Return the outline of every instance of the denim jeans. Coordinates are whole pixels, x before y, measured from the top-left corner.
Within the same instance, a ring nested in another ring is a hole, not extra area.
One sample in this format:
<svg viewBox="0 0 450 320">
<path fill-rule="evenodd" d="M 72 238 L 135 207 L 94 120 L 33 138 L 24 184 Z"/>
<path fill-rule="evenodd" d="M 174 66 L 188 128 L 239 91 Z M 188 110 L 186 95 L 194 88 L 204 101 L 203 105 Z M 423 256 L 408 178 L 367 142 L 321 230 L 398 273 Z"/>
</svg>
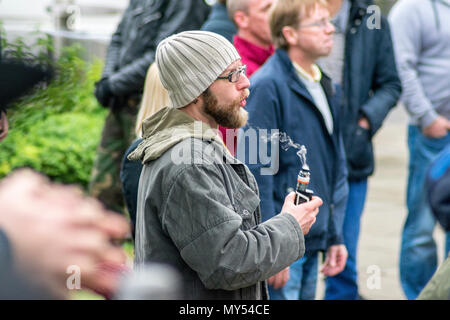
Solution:
<svg viewBox="0 0 450 320">
<path fill-rule="evenodd" d="M 271 300 L 315 300 L 318 269 L 318 252 L 307 254 L 295 262 L 290 267 L 289 281 L 281 288 L 276 290 L 271 286 L 269 286 L 269 296 Z"/>
<path fill-rule="evenodd" d="M 409 173 L 407 191 L 407 201 L 408 215 L 403 228 L 402 235 L 400 259 L 400 278 L 402 287 L 405 294 L 408 299 L 416 299 L 419 294 L 433 275 L 437 267 L 437 253 L 436 244 L 433 238 L 433 233 L 436 221 L 430 209 L 424 188 L 425 179 L 427 171 L 431 163 L 442 149 L 450 142 L 450 134 L 442 138 L 437 139 L 425 137 L 417 126 L 410 125 L 408 129 L 408 142 L 410 159 L 409 166 Z"/>
<path fill-rule="evenodd" d="M 334 277 L 327 277 L 325 281 L 326 286 L 325 295 L 325 300 L 356 300 L 359 296 L 358 292 L 357 273 L 357 251 L 360 228 L 360 222 L 363 210 L 367 192 L 367 179 L 356 181 L 349 181 L 349 193 L 343 228 L 344 240 L 348 253 L 346 265 L 343 271 Z"/>
</svg>

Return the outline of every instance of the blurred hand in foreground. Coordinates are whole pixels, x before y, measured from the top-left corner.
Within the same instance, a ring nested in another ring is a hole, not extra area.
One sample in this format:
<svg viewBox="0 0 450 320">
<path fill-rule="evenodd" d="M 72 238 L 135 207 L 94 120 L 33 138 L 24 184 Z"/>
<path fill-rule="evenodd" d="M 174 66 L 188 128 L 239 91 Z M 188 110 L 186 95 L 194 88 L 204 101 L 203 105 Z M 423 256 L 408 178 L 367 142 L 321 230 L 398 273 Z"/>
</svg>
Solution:
<svg viewBox="0 0 450 320">
<path fill-rule="evenodd" d="M 68 298 L 69 291 L 67 285 L 67 280 L 70 275 L 66 272 L 70 266 L 77 266 L 81 272 L 81 285 L 92 289 L 103 288 L 114 291 L 114 283 L 117 283 L 117 273 L 111 273 L 107 276 L 99 276 L 102 264 L 124 265 L 126 256 L 122 249 L 113 245 L 111 239 L 122 239 L 129 231 L 129 224 L 123 217 L 105 210 L 98 201 L 84 196 L 80 190 L 74 187 L 55 184 L 51 183 L 43 176 L 27 169 L 23 169 L 14 173 L 0 183 L 0 227 L 7 235 L 11 243 L 14 267 L 20 277 L 32 284 L 47 291 L 56 298 Z"/>
</svg>

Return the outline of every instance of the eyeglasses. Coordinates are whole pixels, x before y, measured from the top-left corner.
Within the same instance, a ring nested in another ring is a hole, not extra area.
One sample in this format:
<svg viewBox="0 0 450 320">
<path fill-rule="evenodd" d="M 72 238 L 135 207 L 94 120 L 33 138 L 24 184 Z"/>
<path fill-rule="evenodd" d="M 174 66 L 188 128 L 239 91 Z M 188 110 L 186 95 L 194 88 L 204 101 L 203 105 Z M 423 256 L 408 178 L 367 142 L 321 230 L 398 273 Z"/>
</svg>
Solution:
<svg viewBox="0 0 450 320">
<path fill-rule="evenodd" d="M 235 83 L 239 81 L 241 74 L 246 74 L 247 65 L 242 65 L 241 67 L 236 70 L 231 72 L 226 76 L 221 77 L 217 77 L 217 79 L 225 79 L 232 83 Z"/>
<path fill-rule="evenodd" d="M 325 18 L 311 24 L 301 25 L 300 24 L 300 28 L 314 27 L 318 27 L 322 29 L 326 28 L 328 24 L 333 25 L 332 21 L 329 19 Z"/>
</svg>

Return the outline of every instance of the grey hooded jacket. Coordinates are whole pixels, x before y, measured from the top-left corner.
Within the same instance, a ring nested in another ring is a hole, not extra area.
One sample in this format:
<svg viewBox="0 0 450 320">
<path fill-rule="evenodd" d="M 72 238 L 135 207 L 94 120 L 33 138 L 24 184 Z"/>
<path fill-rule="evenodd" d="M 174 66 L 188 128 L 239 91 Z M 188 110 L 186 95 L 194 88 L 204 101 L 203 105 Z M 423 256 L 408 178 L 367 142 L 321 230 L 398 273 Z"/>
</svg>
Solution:
<svg viewBox="0 0 450 320">
<path fill-rule="evenodd" d="M 261 224 L 258 188 L 253 176 L 245 165 L 230 155 L 216 134 L 207 124 L 195 120 L 180 110 L 165 108 L 144 122 L 144 140 L 129 157 L 130 160 L 141 160 L 144 165 L 139 182 L 135 252 L 135 264 L 137 269 L 146 262 L 162 262 L 176 267 L 182 275 L 186 299 L 267 299 L 266 280 L 304 255 L 304 236 L 298 222 L 290 214 L 282 213 Z"/>
</svg>

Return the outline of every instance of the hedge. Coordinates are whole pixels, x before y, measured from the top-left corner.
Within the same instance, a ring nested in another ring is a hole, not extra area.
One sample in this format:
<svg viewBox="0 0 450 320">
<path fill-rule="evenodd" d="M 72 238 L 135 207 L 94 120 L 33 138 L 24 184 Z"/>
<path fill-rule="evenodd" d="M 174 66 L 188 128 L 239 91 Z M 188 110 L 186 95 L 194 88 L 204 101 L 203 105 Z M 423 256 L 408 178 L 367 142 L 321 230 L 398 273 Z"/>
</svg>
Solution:
<svg viewBox="0 0 450 320">
<path fill-rule="evenodd" d="M 47 86 L 36 89 L 32 94 L 16 102 L 8 110 L 9 130 L 9 136 L 0 143 L 0 179 L 16 168 L 25 167 L 30 167 L 46 175 L 55 181 L 65 183 L 78 184 L 86 188 L 88 183 L 107 109 L 102 108 L 97 102 L 93 94 L 94 84 L 100 77 L 103 63 L 99 60 L 89 64 L 80 58 L 82 49 L 78 46 L 64 48 L 62 55 L 55 63 L 55 77 Z"/>
</svg>

